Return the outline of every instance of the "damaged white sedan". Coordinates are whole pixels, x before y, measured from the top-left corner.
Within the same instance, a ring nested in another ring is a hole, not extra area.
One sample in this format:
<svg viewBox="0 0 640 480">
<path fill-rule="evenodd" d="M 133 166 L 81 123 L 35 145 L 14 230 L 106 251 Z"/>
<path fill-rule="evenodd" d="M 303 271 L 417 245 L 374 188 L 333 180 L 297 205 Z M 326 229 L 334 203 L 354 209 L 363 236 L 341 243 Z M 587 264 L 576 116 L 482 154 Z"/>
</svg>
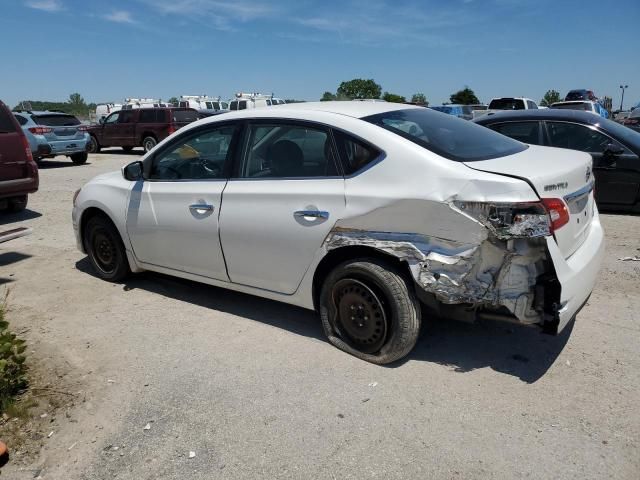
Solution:
<svg viewBox="0 0 640 480">
<path fill-rule="evenodd" d="M 586 302 L 595 284 L 604 248 L 604 236 L 594 199 L 591 157 L 584 153 L 522 144 L 483 127 L 421 107 L 377 102 L 329 102 L 300 104 L 229 113 L 195 122 L 166 139 L 144 157 L 116 172 L 95 177 L 74 196 L 73 223 L 79 249 L 86 252 L 99 277 L 118 282 L 131 272 L 152 270 L 318 310 L 328 340 L 342 350 L 373 363 L 386 364 L 406 356 L 416 344 L 422 320 L 430 315 L 470 319 L 482 316 L 540 326 L 555 333 L 571 321 Z"/>
</svg>

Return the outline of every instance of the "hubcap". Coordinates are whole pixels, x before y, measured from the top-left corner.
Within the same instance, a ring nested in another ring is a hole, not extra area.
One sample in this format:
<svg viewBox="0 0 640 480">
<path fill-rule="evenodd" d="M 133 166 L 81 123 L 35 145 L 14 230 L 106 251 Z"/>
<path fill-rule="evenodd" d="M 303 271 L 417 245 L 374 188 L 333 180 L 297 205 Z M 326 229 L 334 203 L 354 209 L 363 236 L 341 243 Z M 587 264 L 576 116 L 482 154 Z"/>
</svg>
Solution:
<svg viewBox="0 0 640 480">
<path fill-rule="evenodd" d="M 361 351 L 366 353 L 377 352 L 384 343 L 387 335 L 387 320 L 383 305 L 376 294 L 366 284 L 354 279 L 343 279 L 336 283 L 333 290 L 333 297 L 337 312 L 337 327 L 340 334 Z"/>
</svg>

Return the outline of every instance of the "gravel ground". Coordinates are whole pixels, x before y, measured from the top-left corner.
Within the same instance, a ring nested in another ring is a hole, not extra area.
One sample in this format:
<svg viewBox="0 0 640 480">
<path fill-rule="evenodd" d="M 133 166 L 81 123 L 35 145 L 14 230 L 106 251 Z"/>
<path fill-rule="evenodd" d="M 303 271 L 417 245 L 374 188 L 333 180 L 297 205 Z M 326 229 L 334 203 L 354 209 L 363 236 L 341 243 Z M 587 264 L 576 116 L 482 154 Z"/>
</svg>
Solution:
<svg viewBox="0 0 640 480">
<path fill-rule="evenodd" d="M 65 160 L 45 162 L 41 170 L 41 187 L 24 214 L 0 216 L 0 224 L 31 225 L 35 234 L 0 245 L 0 282 L 12 288 L 12 323 L 19 329 L 29 329 L 25 335 L 37 360 L 57 370 L 74 397 L 76 408 L 51 420 L 52 437 L 43 439 L 43 451 L 27 465 L 16 451 L 2 478 L 85 479 L 350 478 L 640 479 L 640 314 L 640 262 L 618 260 L 622 257 L 640 255 L 640 216 L 602 215 L 607 235 L 607 252 L 599 284 L 577 322 L 558 337 L 543 336 L 537 330 L 486 322 L 471 325 L 440 321 L 431 324 L 407 361 L 392 367 L 373 366 L 346 355 L 324 342 L 320 323 L 310 311 L 148 272 L 117 286 L 95 279 L 84 256 L 76 250 L 70 218 L 72 192 L 96 174 L 116 169 L 136 157 L 113 150 L 90 157 L 88 165 L 74 166 Z"/>
</svg>

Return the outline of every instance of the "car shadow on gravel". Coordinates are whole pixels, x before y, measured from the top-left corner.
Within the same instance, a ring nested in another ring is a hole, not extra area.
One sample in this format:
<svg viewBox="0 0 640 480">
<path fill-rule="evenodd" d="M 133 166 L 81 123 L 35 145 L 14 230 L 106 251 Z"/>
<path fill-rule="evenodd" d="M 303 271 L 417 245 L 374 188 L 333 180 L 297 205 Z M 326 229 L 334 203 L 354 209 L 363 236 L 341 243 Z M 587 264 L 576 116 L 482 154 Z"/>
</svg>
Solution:
<svg viewBox="0 0 640 480">
<path fill-rule="evenodd" d="M 42 216 L 42 214 L 38 212 L 28 209 L 26 209 L 21 212 L 15 213 L 0 212 L 0 226 L 23 221 L 34 219 Z"/>
<path fill-rule="evenodd" d="M 537 328 L 484 320 L 471 324 L 440 319 L 435 319 L 424 324 L 422 334 L 414 350 L 406 358 L 385 367 L 398 368 L 408 361 L 421 361 L 440 364 L 451 367 L 453 371 L 463 373 L 488 367 L 498 372 L 514 376 L 527 383 L 533 383 L 540 379 L 554 363 L 568 341 L 573 325 L 572 321 L 558 337 L 544 334 Z M 133 275 L 122 284 L 125 291 L 139 289 L 270 325 L 310 338 L 326 341 L 320 321 L 315 313 L 305 309 L 225 289 L 152 272 L 146 272 Z M 77 269 L 95 277 L 87 256 L 75 264 Z"/>
<path fill-rule="evenodd" d="M 38 164 L 38 169 L 41 170 L 55 169 L 59 168 L 72 167 L 82 167 L 86 165 L 91 165 L 91 162 L 87 162 L 83 164 L 77 165 L 73 163 L 70 159 L 65 160 L 43 159 Z"/>
<path fill-rule="evenodd" d="M 572 322 L 557 336 L 542 333 L 538 327 L 513 324 L 498 321 L 480 320 L 474 323 L 468 323 L 436 319 L 427 324 L 419 341 L 407 360 L 415 360 L 439 363 L 450 367 L 456 372 L 464 373 L 487 367 L 499 372 L 517 377 L 524 382 L 533 383 L 540 379 L 554 363 L 564 348 L 571 334 L 575 322 Z"/>
<path fill-rule="evenodd" d="M 117 147 L 111 148 L 103 148 L 100 153 L 94 154 L 95 158 L 99 158 L 101 154 L 103 154 L 129 156 L 133 155 L 142 156 L 145 154 L 144 150 L 141 148 L 135 148 L 130 151 L 125 151 L 121 148 Z"/>
<path fill-rule="evenodd" d="M 321 325 L 314 313 L 308 310 L 283 303 L 179 278 L 152 272 L 143 272 L 129 277 L 122 284 L 125 291 L 140 289 L 192 304 L 256 321 L 280 328 L 300 335 L 321 340 L 325 339 Z M 76 263 L 76 268 L 81 271 L 90 275 L 95 275 L 87 257 Z"/>
</svg>

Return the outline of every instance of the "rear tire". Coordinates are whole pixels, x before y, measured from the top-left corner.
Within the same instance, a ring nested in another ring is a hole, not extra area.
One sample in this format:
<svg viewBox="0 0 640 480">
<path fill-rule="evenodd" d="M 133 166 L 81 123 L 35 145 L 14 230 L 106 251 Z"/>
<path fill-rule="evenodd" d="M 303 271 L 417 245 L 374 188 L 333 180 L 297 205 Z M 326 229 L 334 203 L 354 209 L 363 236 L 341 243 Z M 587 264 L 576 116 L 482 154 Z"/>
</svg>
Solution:
<svg viewBox="0 0 640 480">
<path fill-rule="evenodd" d="M 28 203 L 28 195 L 21 195 L 21 196 L 10 198 L 8 204 L 8 210 L 13 213 L 23 212 L 26 208 Z"/>
<path fill-rule="evenodd" d="M 152 136 L 148 136 L 143 139 L 143 146 L 145 153 L 149 151 L 154 148 L 157 144 L 157 140 L 153 137 Z"/>
<path fill-rule="evenodd" d="M 87 149 L 88 153 L 99 153 L 101 149 L 101 147 L 95 136 L 91 135 L 90 134 L 90 138 Z"/>
<path fill-rule="evenodd" d="M 420 304 L 411 285 L 394 267 L 377 259 L 365 258 L 346 262 L 336 267 L 327 277 L 322 286 L 319 305 L 320 315 L 324 331 L 330 343 L 342 350 L 363 360 L 376 364 L 387 364 L 405 357 L 414 347 L 419 336 L 421 321 Z"/>
<path fill-rule="evenodd" d="M 125 278 L 130 272 L 129 266 L 124 245 L 118 231 L 112 222 L 104 216 L 94 216 L 88 221 L 83 233 L 83 242 L 90 261 L 98 277 L 104 280 L 113 282 L 117 282 Z"/>
<path fill-rule="evenodd" d="M 88 158 L 88 153 L 86 152 L 82 152 L 82 153 L 71 154 L 71 159 L 74 164 L 78 165 L 86 163 L 86 162 Z"/>
</svg>

